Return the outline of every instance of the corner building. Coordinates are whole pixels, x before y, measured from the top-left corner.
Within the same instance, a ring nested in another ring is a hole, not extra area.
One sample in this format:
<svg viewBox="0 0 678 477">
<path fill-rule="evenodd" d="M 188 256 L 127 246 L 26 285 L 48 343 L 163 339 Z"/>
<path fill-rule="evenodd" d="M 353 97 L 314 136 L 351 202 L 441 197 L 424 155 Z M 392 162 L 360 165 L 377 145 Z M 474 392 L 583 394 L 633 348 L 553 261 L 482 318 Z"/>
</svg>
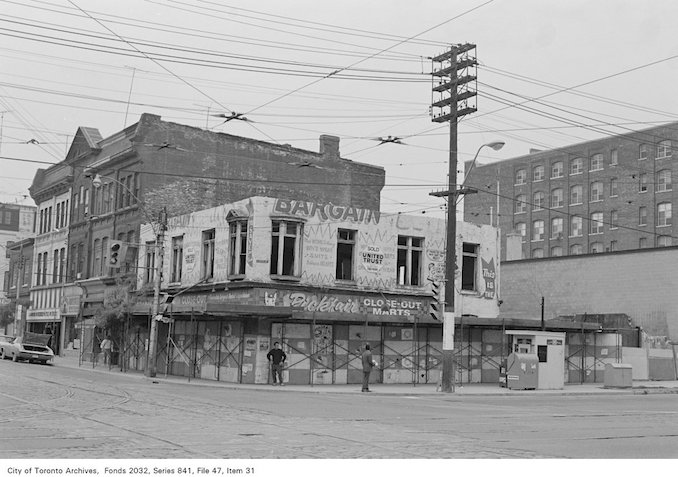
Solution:
<svg viewBox="0 0 678 477">
<path fill-rule="evenodd" d="M 541 151 L 472 169 L 466 183 L 480 192 L 464 198 L 464 220 L 497 224 L 502 232 L 501 257 L 506 260 L 555 257 L 669 246 L 675 244 L 671 211 L 676 203 L 676 193 L 671 185 L 676 174 L 676 146 L 678 142 L 678 122 L 551 150 Z M 522 252 L 512 253 L 513 247 L 507 247 L 506 234 L 518 234 L 522 241 Z"/>
<path fill-rule="evenodd" d="M 371 374 L 375 382 L 393 383 L 438 382 L 442 340 L 442 325 L 428 314 L 432 298 L 431 281 L 441 282 L 445 277 L 445 221 L 421 216 L 387 215 L 371 209 L 284 198 L 255 197 L 168 219 L 161 290 L 173 298 L 163 306 L 159 327 L 157 369 L 161 373 L 243 383 L 267 383 L 270 377 L 266 354 L 274 341 L 280 341 L 288 357 L 284 380 L 293 384 L 361 383 L 362 369 L 360 357 L 362 344 L 370 343 L 380 367 Z M 496 228 L 459 222 L 456 314 L 495 319 L 499 312 L 496 288 L 498 276 Z M 155 233 L 148 223 L 141 229 L 141 242 L 148 244 L 140 250 L 138 289 L 152 282 L 153 275 L 144 272 L 154 261 Z M 149 296 L 137 301 L 134 310 L 138 324 L 148 321 L 153 299 Z M 129 368 L 145 357 L 128 356 Z"/>
</svg>

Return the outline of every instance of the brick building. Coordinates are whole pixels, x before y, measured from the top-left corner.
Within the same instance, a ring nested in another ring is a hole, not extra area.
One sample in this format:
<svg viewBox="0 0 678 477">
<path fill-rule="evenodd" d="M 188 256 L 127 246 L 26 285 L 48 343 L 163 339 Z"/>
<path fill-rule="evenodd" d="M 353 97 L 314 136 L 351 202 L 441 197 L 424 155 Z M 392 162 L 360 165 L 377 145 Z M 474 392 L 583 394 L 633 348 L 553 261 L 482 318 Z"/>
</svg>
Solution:
<svg viewBox="0 0 678 477">
<path fill-rule="evenodd" d="M 502 234 L 502 259 L 540 258 L 668 246 L 673 244 L 672 210 L 676 200 L 671 178 L 676 176 L 676 155 L 674 151 L 678 142 L 678 123 L 671 123 L 634 132 L 586 142 L 548 151 L 537 151 L 527 155 L 487 165 L 475 165 L 465 184 L 478 190 L 477 194 L 467 195 L 464 200 L 464 220 L 487 223 L 499 224 Z M 517 233 L 522 236 L 522 252 L 515 256 L 507 253 L 506 234 Z"/>
<path fill-rule="evenodd" d="M 54 167 L 37 172 L 30 190 L 44 215 L 40 243 L 45 242 L 41 257 L 42 275 L 35 296 L 35 306 L 54 310 L 57 302 L 66 315 L 90 316 L 104 301 L 106 292 L 123 277 L 133 274 L 134 255 L 128 257 L 130 265 L 112 271 L 107 265 L 108 245 L 112 240 L 121 240 L 130 246 L 132 252 L 138 248 L 139 223 L 156 220 L 164 207 L 169 217 L 214 206 L 260 194 L 317 201 L 378 210 L 385 176 L 383 168 L 340 158 L 338 137 L 320 136 L 320 152 L 314 152 L 163 121 L 157 115 L 143 114 L 137 123 L 105 139 L 96 128 L 79 127 L 64 161 Z M 62 219 L 66 220 L 68 230 L 64 270 L 62 248 L 54 245 L 64 234 Z M 57 216 L 59 208 L 66 200 L 66 215 Z M 59 180 L 54 179 L 65 170 L 67 174 Z"/>
</svg>

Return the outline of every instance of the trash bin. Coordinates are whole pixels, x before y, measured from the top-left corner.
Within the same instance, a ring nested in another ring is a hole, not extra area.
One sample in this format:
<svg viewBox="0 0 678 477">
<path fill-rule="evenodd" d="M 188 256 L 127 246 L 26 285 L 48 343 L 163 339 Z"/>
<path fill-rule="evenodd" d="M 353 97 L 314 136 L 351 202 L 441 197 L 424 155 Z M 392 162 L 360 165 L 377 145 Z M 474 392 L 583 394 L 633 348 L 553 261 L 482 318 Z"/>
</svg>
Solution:
<svg viewBox="0 0 678 477">
<path fill-rule="evenodd" d="M 604 388 L 625 388 L 632 387 L 632 364 L 616 363 L 609 363 L 605 365 L 604 382 Z"/>
</svg>

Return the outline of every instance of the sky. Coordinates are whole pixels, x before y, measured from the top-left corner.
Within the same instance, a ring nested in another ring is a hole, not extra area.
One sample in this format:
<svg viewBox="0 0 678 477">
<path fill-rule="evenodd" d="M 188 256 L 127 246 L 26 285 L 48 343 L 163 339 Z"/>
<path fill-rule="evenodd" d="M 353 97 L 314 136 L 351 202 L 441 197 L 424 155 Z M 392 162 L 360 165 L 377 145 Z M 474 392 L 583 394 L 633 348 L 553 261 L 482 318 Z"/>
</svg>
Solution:
<svg viewBox="0 0 678 477">
<path fill-rule="evenodd" d="M 78 126 L 96 127 L 105 138 L 138 121 L 143 112 L 158 114 L 165 120 L 318 152 L 320 134 L 339 135 L 341 157 L 386 168 L 386 185 L 381 195 L 382 212 L 443 215 L 444 200 L 428 193 L 446 189 L 449 154 L 449 125 L 431 121 L 431 102 L 441 98 L 432 92 L 431 58 L 448 50 L 451 44 L 477 44 L 477 112 L 463 117 L 458 124 L 458 155 L 460 163 L 472 159 L 483 144 L 501 140 L 507 144 L 499 152 L 483 147 L 477 158 L 482 164 L 527 154 L 531 148 L 555 148 L 677 120 L 678 100 L 671 87 L 678 83 L 678 39 L 669 20 L 678 16 L 678 3 L 670 0 L 567 0 L 468 0 L 431 1 L 378 0 L 364 1 L 275 0 L 245 1 L 211 0 L 16 0 L 0 0 L 0 202 L 34 205 L 28 190 L 36 171 L 63 160 Z M 242 113 L 249 121 L 225 121 L 217 116 Z M 390 136 L 402 144 L 379 141 Z"/>
</svg>

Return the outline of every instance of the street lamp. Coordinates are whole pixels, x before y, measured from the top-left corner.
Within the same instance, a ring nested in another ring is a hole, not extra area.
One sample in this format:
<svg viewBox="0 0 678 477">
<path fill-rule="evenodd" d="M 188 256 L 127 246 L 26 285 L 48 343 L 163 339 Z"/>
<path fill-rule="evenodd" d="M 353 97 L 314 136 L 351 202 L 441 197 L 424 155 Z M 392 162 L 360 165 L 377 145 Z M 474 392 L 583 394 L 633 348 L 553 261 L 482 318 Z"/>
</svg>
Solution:
<svg viewBox="0 0 678 477">
<path fill-rule="evenodd" d="M 156 362 L 155 356 L 157 347 L 158 327 L 156 318 L 159 314 L 160 308 L 160 302 L 161 276 L 163 268 L 165 229 L 167 218 L 166 211 L 164 208 L 160 211 L 159 222 L 156 227 L 155 222 L 149 217 L 145 208 L 139 204 L 140 209 L 150 224 L 156 236 L 156 249 L 157 259 L 155 260 L 154 281 L 154 295 L 151 312 L 152 316 L 149 334 L 149 347 L 148 360 L 145 371 L 145 375 L 149 377 L 155 377 L 157 373 Z M 103 176 L 104 177 L 120 185 L 140 203 L 139 198 L 123 183 L 113 178 L 107 176 Z M 97 173 L 92 180 L 93 187 L 98 188 L 102 186 L 102 176 Z"/>
<path fill-rule="evenodd" d="M 466 182 L 467 178 L 474 167 L 479 154 L 481 150 L 485 147 L 489 147 L 496 151 L 502 149 L 506 142 L 500 141 L 494 141 L 482 145 L 479 147 L 469 167 L 469 170 L 465 174 L 462 184 L 462 187 Z"/>
</svg>

